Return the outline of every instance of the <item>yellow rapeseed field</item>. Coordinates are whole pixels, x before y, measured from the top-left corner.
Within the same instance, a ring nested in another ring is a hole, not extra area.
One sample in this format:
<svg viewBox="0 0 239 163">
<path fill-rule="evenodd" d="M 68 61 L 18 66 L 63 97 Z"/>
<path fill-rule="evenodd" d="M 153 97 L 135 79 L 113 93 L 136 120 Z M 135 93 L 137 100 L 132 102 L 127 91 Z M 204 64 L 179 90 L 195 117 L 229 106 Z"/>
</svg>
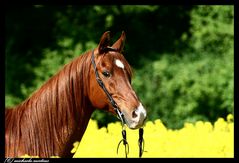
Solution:
<svg viewBox="0 0 239 163">
<path fill-rule="evenodd" d="M 177 130 L 167 129 L 159 119 L 153 122 L 151 121 L 146 122 L 144 129 L 144 136 L 145 142 L 144 151 L 142 158 L 184 158 L 191 157 L 202 158 L 234 158 L 234 128 L 233 115 L 229 114 L 226 120 L 220 118 L 214 123 L 199 121 L 194 124 L 190 123 L 185 123 L 184 127 Z M 124 146 L 121 144 L 118 155 L 116 152 L 118 143 L 122 138 L 121 132 L 122 128 L 120 122 L 112 123 L 108 124 L 107 128 L 104 127 L 99 129 L 96 121 L 90 120 L 86 131 L 80 143 L 75 141 L 74 146 L 71 152 L 74 153 L 74 158 L 120 158 L 125 157 Z M 127 140 L 129 144 L 129 151 L 128 158 L 138 158 L 138 130 L 131 130 L 126 127 L 127 136 Z M 32 157 L 28 155 L 24 155 L 25 158 Z M 51 156 L 56 158 L 59 156 Z"/>
<path fill-rule="evenodd" d="M 145 144 L 144 151 L 142 158 L 157 158 L 164 157 L 162 158 L 181 157 L 179 158 L 188 157 L 204 157 L 208 158 L 213 157 L 225 157 L 230 158 L 234 157 L 234 129 L 233 116 L 229 114 L 226 121 L 222 118 L 220 118 L 214 123 L 199 121 L 194 124 L 186 123 L 182 129 L 175 130 L 167 129 L 159 119 L 153 122 L 151 121 L 146 122 L 144 129 L 144 134 Z M 120 122 L 108 124 L 107 128 L 102 128 L 98 129 L 96 121 L 90 120 L 88 127 L 83 137 L 81 142 L 75 142 L 74 147 L 71 152 L 74 153 L 74 158 L 95 157 L 93 158 L 99 157 L 114 158 L 125 157 L 124 146 L 121 144 L 118 155 L 116 152 L 117 146 L 122 137 L 121 132 L 122 127 Z M 131 130 L 126 127 L 127 136 L 127 140 L 129 144 L 129 152 L 128 157 L 133 158 L 138 157 L 138 130 Z"/>
</svg>

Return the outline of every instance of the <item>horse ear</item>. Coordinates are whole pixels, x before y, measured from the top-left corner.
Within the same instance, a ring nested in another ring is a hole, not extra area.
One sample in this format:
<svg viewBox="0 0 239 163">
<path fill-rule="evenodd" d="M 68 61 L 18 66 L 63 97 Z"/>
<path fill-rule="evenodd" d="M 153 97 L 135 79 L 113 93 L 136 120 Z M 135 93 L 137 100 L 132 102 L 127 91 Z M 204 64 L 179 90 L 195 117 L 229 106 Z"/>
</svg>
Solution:
<svg viewBox="0 0 239 163">
<path fill-rule="evenodd" d="M 114 43 L 112 47 L 116 49 L 121 53 L 123 50 L 125 42 L 126 36 L 124 31 L 122 31 L 122 33 L 119 39 Z"/>
<path fill-rule="evenodd" d="M 108 31 L 104 33 L 101 37 L 100 42 L 98 46 L 98 48 L 99 54 L 100 54 L 104 53 L 104 49 L 108 46 L 110 45 L 110 31 Z"/>
</svg>

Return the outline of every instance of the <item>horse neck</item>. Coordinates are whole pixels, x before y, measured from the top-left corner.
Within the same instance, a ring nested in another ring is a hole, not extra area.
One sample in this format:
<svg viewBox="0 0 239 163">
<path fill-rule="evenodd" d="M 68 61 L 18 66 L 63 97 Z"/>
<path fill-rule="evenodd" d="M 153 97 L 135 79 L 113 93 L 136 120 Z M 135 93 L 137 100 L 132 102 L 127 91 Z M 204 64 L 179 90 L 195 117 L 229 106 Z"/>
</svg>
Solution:
<svg viewBox="0 0 239 163">
<path fill-rule="evenodd" d="M 22 140 L 29 140 L 21 143 L 24 147 L 26 154 L 33 155 L 37 155 L 41 157 L 57 156 L 64 157 L 73 156 L 70 152 L 73 147 L 73 143 L 76 141 L 80 141 L 84 133 L 93 110 L 88 98 L 87 92 L 89 80 L 88 76 L 90 68 L 88 67 L 90 64 L 87 58 L 87 54 L 76 59 L 62 69 L 58 74 L 54 76 L 35 93 L 19 107 L 18 112 L 22 113 L 21 128 L 25 134 L 22 134 Z M 26 112 L 22 112 L 24 108 Z"/>
</svg>

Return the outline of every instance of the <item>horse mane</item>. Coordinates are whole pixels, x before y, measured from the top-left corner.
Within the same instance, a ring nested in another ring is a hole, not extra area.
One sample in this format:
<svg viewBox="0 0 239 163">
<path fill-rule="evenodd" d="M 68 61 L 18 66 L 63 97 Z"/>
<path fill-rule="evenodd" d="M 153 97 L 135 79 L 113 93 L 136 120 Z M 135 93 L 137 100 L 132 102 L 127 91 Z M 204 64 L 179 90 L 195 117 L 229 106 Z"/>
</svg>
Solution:
<svg viewBox="0 0 239 163">
<path fill-rule="evenodd" d="M 71 62 L 65 65 L 57 74 L 53 76 L 27 99 L 13 109 L 6 109 L 5 114 L 5 140 L 9 137 L 9 141 L 4 147 L 9 151 L 5 151 L 6 154 L 10 153 L 14 156 L 18 155 L 17 151 L 20 149 L 25 152 L 21 155 L 28 154 L 32 156 L 48 157 L 57 155 L 62 149 L 63 140 L 72 141 L 68 143 L 71 144 L 61 155 L 68 155 L 72 148 L 73 140 L 81 139 L 88 122 L 87 120 L 85 127 L 78 129 L 77 125 L 84 121 L 83 117 L 89 119 L 93 110 L 88 98 L 87 92 L 89 80 L 89 74 L 91 62 L 90 52 L 86 52 L 86 53 L 76 58 Z M 72 128 L 68 126 L 76 126 Z M 70 137 L 74 134 L 74 138 Z M 77 133 L 72 133 L 76 131 L 77 129 Z"/>
</svg>

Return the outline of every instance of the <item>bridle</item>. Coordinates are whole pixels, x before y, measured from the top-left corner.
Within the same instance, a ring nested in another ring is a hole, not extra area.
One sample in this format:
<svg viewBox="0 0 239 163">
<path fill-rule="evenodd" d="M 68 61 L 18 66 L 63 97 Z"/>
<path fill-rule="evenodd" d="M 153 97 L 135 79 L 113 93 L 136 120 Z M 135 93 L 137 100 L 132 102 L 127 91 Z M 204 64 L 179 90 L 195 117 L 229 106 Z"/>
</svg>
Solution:
<svg viewBox="0 0 239 163">
<path fill-rule="evenodd" d="M 100 77 L 96 67 L 94 56 L 94 50 L 93 48 L 92 53 L 91 60 L 94 70 L 96 78 L 97 81 L 100 87 L 102 88 L 110 102 L 113 108 L 116 113 L 118 118 L 121 120 L 122 126 L 122 136 L 123 138 L 119 143 L 117 147 L 117 155 L 118 153 L 119 145 L 120 145 L 122 141 L 125 147 L 125 154 L 127 159 L 127 155 L 129 152 L 129 145 L 126 138 L 126 133 L 125 126 L 126 122 L 123 114 L 120 110 L 117 104 L 108 91 L 105 86 L 101 78 Z M 143 128 L 140 128 L 139 131 L 139 137 L 138 141 L 139 149 L 139 157 L 141 157 L 143 152 L 144 145 L 143 132 Z M 107 51 L 113 51 L 117 52 L 118 50 L 114 48 L 110 47 L 107 47 L 102 50 Z"/>
<path fill-rule="evenodd" d="M 99 76 L 96 66 L 94 59 L 94 50 L 92 51 L 92 55 L 91 59 L 92 63 L 95 73 L 96 79 L 99 85 L 103 90 L 107 96 L 107 97 L 109 100 L 114 109 L 114 110 L 117 114 L 118 117 L 121 121 L 123 126 L 124 123 L 125 125 L 125 121 L 123 113 L 119 110 L 119 108 L 117 104 L 112 97 L 106 88 L 103 82 Z M 116 51 L 116 49 L 110 48 L 110 50 L 112 50 Z"/>
</svg>

